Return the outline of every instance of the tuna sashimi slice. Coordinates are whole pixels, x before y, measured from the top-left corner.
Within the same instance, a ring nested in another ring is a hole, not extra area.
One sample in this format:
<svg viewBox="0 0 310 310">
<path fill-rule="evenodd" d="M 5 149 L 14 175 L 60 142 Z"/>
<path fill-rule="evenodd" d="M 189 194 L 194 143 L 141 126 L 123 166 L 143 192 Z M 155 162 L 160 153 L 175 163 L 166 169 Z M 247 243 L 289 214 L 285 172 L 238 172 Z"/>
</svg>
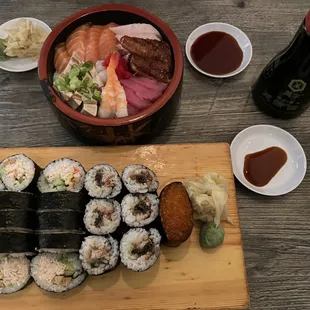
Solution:
<svg viewBox="0 0 310 310">
<path fill-rule="evenodd" d="M 131 116 L 135 115 L 135 114 L 139 113 L 139 110 L 135 108 L 128 103 L 127 102 L 128 115 Z"/>
<path fill-rule="evenodd" d="M 147 108 L 152 105 L 152 103 L 148 101 L 142 99 L 138 97 L 134 91 L 129 88 L 124 87 L 124 88 L 126 95 L 126 99 L 129 105 L 138 110 L 139 111 L 143 110 Z"/>
<path fill-rule="evenodd" d="M 131 81 L 136 82 L 136 83 L 151 89 L 158 90 L 160 90 L 162 93 L 166 89 L 168 85 L 157 81 L 153 79 L 145 77 L 132 77 Z"/>
<path fill-rule="evenodd" d="M 159 87 L 157 90 L 153 88 L 148 88 L 144 85 L 138 83 L 133 79 L 125 79 L 120 81 L 123 86 L 124 87 L 128 88 L 134 91 L 137 96 L 142 99 L 147 101 L 154 102 L 162 95 L 162 91 Z"/>
</svg>

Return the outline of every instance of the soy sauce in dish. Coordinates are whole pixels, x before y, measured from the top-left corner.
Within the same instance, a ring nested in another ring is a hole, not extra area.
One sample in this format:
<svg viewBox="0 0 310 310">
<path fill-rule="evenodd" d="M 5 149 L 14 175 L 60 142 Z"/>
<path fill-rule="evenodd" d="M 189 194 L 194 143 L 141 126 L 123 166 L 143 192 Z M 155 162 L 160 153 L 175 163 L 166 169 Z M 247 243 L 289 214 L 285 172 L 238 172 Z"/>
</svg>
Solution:
<svg viewBox="0 0 310 310">
<path fill-rule="evenodd" d="M 234 71 L 239 68 L 242 62 L 243 58 L 243 52 L 235 38 L 228 33 L 216 31 L 213 31 L 202 35 L 196 39 L 192 45 L 190 53 L 193 60 L 196 65 L 203 71 L 210 74 L 217 75 L 223 75 L 228 74 Z"/>
<path fill-rule="evenodd" d="M 248 182 L 258 187 L 262 187 L 268 184 L 271 180 L 279 171 L 283 167 L 287 161 L 287 156 L 286 152 L 282 149 L 274 146 L 255 153 L 250 154 L 246 155 L 244 162 L 244 175 Z"/>
</svg>

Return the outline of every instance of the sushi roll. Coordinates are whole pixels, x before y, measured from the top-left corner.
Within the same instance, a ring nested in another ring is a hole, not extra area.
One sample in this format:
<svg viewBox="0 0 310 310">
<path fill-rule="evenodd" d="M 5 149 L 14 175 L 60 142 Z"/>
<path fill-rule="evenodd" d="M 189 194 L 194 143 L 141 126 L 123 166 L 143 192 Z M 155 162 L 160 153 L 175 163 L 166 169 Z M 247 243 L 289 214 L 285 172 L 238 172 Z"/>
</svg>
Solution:
<svg viewBox="0 0 310 310">
<path fill-rule="evenodd" d="M 4 191 L 6 189 L 0 177 L 0 191 Z"/>
<path fill-rule="evenodd" d="M 40 194 L 37 201 L 37 210 L 69 210 L 76 211 L 84 213 L 86 203 L 87 203 L 86 197 L 83 193 L 79 193 L 64 191 L 60 192 L 52 192 Z"/>
<path fill-rule="evenodd" d="M 31 183 L 36 181 L 37 169 L 36 165 L 30 158 L 23 154 L 18 154 L 16 155 L 10 156 L 4 159 L 0 164 L 0 177 L 4 185 L 7 190 L 20 192 L 28 188 Z"/>
<path fill-rule="evenodd" d="M 80 285 L 86 278 L 86 274 L 83 269 L 81 263 L 79 259 L 78 254 L 62 254 L 41 253 L 32 259 L 31 266 L 31 274 L 35 282 L 41 289 L 52 292 L 56 292 L 58 293 L 68 291 Z"/>
<path fill-rule="evenodd" d="M 153 266 L 157 260 L 160 254 L 160 245 L 161 237 L 158 231 L 152 228 L 148 231 L 142 228 L 136 228 L 134 229 L 130 229 L 123 237 L 120 243 L 120 255 L 122 263 L 129 269 L 131 270 L 140 272 L 145 271 Z"/>
<path fill-rule="evenodd" d="M 109 165 L 100 164 L 93 167 L 86 173 L 85 180 L 85 188 L 87 191 L 89 196 L 93 198 L 113 198 L 120 194 L 122 187 L 122 183 L 119 175 L 117 171 L 113 167 Z"/>
<path fill-rule="evenodd" d="M 71 210 L 58 210 L 60 209 L 52 210 L 49 209 L 45 210 L 37 210 L 37 229 L 40 230 L 44 229 L 51 230 L 55 229 L 76 230 L 84 230 L 83 214 L 79 212 Z M 1 224 L 1 218 L 0 220 L 0 226 Z"/>
<path fill-rule="evenodd" d="M 26 256 L 15 257 L 11 255 L 0 256 L 0 294 L 10 294 L 18 291 L 22 289 L 29 283 L 31 278 L 30 271 L 30 262 Z"/>
<path fill-rule="evenodd" d="M 85 236 L 85 232 L 71 231 L 53 231 L 43 230 L 35 232 L 37 233 L 37 241 L 38 245 L 35 249 L 39 252 L 58 253 L 58 254 L 67 253 L 71 253 L 78 252 L 81 246 L 81 244 Z"/>
<path fill-rule="evenodd" d="M 84 223 L 86 228 L 90 233 L 98 235 L 102 235 L 109 234 L 115 232 L 120 224 L 121 218 L 121 210 L 120 205 L 117 201 L 104 199 L 93 199 L 87 204 L 84 219 Z"/>
<path fill-rule="evenodd" d="M 79 192 L 81 191 L 84 185 L 85 173 L 84 169 L 80 163 L 74 160 L 67 158 L 63 158 L 52 162 L 44 168 L 38 180 L 37 187 L 41 193 L 62 191 Z"/>
<path fill-rule="evenodd" d="M 86 237 L 82 244 L 80 251 L 80 258 L 82 262 L 82 265 L 89 275 L 100 275 L 116 268 L 119 261 L 119 252 L 118 243 L 115 239 L 110 236 L 105 237 L 103 236 L 90 236 Z"/>
<path fill-rule="evenodd" d="M 130 227 L 142 227 L 147 225 L 153 222 L 157 217 L 159 213 L 159 197 L 155 194 L 145 193 L 147 194 L 129 194 L 125 196 L 121 204 L 121 212 L 123 221 Z"/>
<path fill-rule="evenodd" d="M 156 192 L 159 186 L 159 183 L 157 177 L 153 171 L 143 165 L 131 165 L 126 167 L 123 171 L 122 176 L 122 180 L 125 186 L 130 193 L 139 193 Z"/>
<path fill-rule="evenodd" d="M 33 230 L 35 227 L 35 223 L 36 215 L 35 210 L 26 210 L 4 209 L 0 209 L 0 229 L 3 228 L 17 228 L 28 229 Z"/>
<path fill-rule="evenodd" d="M 9 210 L 7 209 L 16 210 L 35 210 L 36 206 L 33 194 L 24 192 L 0 191 L 0 210 Z"/>
</svg>

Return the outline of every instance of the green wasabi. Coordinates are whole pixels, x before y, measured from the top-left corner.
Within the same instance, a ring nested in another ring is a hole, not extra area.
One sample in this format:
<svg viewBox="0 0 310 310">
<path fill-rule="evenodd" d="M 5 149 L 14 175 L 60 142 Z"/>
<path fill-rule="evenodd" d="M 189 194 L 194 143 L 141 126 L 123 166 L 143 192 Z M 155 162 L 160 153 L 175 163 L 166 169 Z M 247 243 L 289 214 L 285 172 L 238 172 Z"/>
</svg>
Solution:
<svg viewBox="0 0 310 310">
<path fill-rule="evenodd" d="M 224 240 L 225 232 L 223 228 L 219 225 L 218 227 L 212 222 L 210 222 L 205 224 L 201 227 L 200 234 L 200 243 L 201 247 L 206 248 L 215 248 L 222 244 Z"/>
</svg>

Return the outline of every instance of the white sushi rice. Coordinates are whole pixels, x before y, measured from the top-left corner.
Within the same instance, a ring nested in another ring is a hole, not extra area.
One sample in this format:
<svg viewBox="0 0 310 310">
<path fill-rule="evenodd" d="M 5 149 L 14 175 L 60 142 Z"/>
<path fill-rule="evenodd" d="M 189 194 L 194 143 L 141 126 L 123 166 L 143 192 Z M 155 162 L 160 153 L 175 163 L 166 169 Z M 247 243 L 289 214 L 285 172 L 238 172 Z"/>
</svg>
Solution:
<svg viewBox="0 0 310 310">
<path fill-rule="evenodd" d="M 38 188 L 41 193 L 50 192 L 65 191 L 78 192 L 82 190 L 84 184 L 85 174 L 84 169 L 80 163 L 74 160 L 67 158 L 62 158 L 51 163 L 43 170 L 40 176 L 37 184 Z"/>
<path fill-rule="evenodd" d="M 81 258 L 83 268 L 91 275 L 99 275 L 104 273 L 116 267 L 119 260 L 119 252 L 118 243 L 115 239 L 110 236 L 109 237 L 97 236 L 90 236 L 86 237 L 82 244 L 80 251 L 80 260 Z"/>
<path fill-rule="evenodd" d="M 84 217 L 84 223 L 86 228 L 90 233 L 98 235 L 103 235 L 113 233 L 117 228 L 120 224 L 121 218 L 121 209 L 120 205 L 117 201 L 104 199 L 93 199 L 87 204 Z"/>
<path fill-rule="evenodd" d="M 16 292 L 21 289 L 27 284 L 30 279 L 30 262 L 27 257 L 23 255 L 18 257 L 16 257 L 9 255 L 0 257 L 0 294 L 8 294 Z"/>
<path fill-rule="evenodd" d="M 35 173 L 35 165 L 33 161 L 25 155 L 21 154 L 17 154 L 6 158 L 0 164 L 0 177 L 4 185 L 8 190 L 15 191 L 21 191 L 25 189 L 32 181 L 34 177 Z"/>
<path fill-rule="evenodd" d="M 96 198 L 113 198 L 117 196 L 121 191 L 122 187 L 122 183 L 119 175 L 117 171 L 113 167 L 109 165 L 99 164 L 90 169 L 87 173 L 85 177 L 85 187 L 88 192 L 89 196 Z"/>
<path fill-rule="evenodd" d="M 160 254 L 160 245 L 161 237 L 159 233 L 156 229 L 151 229 L 148 231 L 142 228 L 138 228 L 134 229 L 130 229 L 123 237 L 120 244 L 120 255 L 122 263 L 129 269 L 136 271 L 144 271 L 148 269 L 154 265 L 158 258 Z"/>
<path fill-rule="evenodd" d="M 33 258 L 31 264 L 31 274 L 34 280 L 39 287 L 45 290 L 53 292 L 62 292 L 70 290 L 76 287 L 82 283 L 86 277 L 86 274 L 83 270 L 81 263 L 79 259 L 78 254 L 58 254 L 42 253 Z"/>
<path fill-rule="evenodd" d="M 155 220 L 159 213 L 159 200 L 157 195 L 148 193 L 146 194 L 129 194 L 124 197 L 121 204 L 121 212 L 123 221 L 130 227 L 142 227 L 149 224 Z"/>
<path fill-rule="evenodd" d="M 155 173 L 145 166 L 143 165 L 131 165 L 126 167 L 123 171 L 122 176 L 122 180 L 124 184 L 130 193 L 139 193 L 156 192 L 159 186 L 159 184 Z"/>
</svg>

